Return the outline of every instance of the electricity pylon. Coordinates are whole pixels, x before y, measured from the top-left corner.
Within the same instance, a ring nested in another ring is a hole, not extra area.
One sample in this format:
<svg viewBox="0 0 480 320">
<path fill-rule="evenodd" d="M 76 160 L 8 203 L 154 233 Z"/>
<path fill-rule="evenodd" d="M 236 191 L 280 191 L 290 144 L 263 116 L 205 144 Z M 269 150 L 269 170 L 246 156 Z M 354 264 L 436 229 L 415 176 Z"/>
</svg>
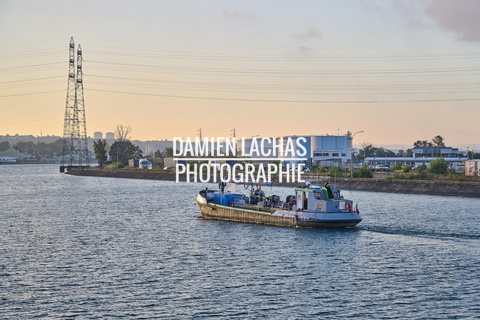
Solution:
<svg viewBox="0 0 480 320">
<path fill-rule="evenodd" d="M 64 172 L 66 168 L 70 168 L 74 167 L 83 168 L 90 166 L 90 160 L 88 150 L 86 126 L 85 106 L 84 99 L 82 61 L 83 61 L 81 48 L 79 44 L 77 54 L 76 73 L 75 70 L 75 49 L 74 40 L 72 36 L 69 45 L 69 67 L 66 104 L 64 121 L 63 142 L 61 160 L 60 172 Z"/>
</svg>

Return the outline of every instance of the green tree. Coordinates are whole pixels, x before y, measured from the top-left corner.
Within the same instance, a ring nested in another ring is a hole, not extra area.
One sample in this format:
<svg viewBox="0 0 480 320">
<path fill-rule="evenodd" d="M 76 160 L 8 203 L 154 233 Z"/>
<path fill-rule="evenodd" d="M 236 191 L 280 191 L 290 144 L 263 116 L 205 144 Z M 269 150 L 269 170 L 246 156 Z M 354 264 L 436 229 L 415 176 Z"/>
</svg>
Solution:
<svg viewBox="0 0 480 320">
<path fill-rule="evenodd" d="M 49 144 L 50 152 L 51 154 L 55 154 L 59 155 L 62 153 L 63 145 L 63 139 L 57 139 L 57 140 Z"/>
<path fill-rule="evenodd" d="M 167 147 L 166 149 L 165 147 L 164 153 L 165 157 L 173 157 L 173 147 Z"/>
<path fill-rule="evenodd" d="M 368 157 L 379 157 L 377 158 L 386 157 L 394 157 L 395 153 L 391 150 L 381 147 L 380 148 L 376 147 L 375 147 L 371 144 L 363 144 L 361 149 L 359 149 L 358 158 L 360 159 Z"/>
<path fill-rule="evenodd" d="M 438 147 L 445 147 L 444 140 L 442 136 L 439 135 L 435 136 L 432 140 L 432 142 L 433 146 Z"/>
<path fill-rule="evenodd" d="M 316 164 L 312 165 L 310 169 L 311 169 L 311 172 L 314 172 L 318 174 L 321 173 L 326 173 L 327 171 L 327 169 L 323 166 L 318 165 L 320 164 Z"/>
<path fill-rule="evenodd" d="M 62 150 L 62 139 L 59 139 L 51 143 L 42 142 L 38 142 L 36 145 L 36 149 L 39 155 L 40 154 L 61 154 Z"/>
<path fill-rule="evenodd" d="M 353 171 L 353 177 L 358 178 L 373 178 L 373 172 L 365 165 L 364 165 L 361 167 Z"/>
<path fill-rule="evenodd" d="M 405 150 L 399 150 L 395 156 L 398 157 L 405 157 L 406 155 L 406 154 Z"/>
<path fill-rule="evenodd" d="M 412 145 L 415 147 L 445 147 L 444 139 L 442 136 L 438 135 L 433 138 L 432 138 L 431 142 L 426 140 L 418 140 Z"/>
<path fill-rule="evenodd" d="M 131 130 L 130 126 L 117 125 L 115 132 L 116 141 L 111 145 L 109 153 L 110 157 L 113 162 L 119 162 L 125 165 L 128 165 L 128 160 L 134 158 L 143 158 L 143 153 L 139 146 L 135 145 L 131 142 L 129 137 Z"/>
<path fill-rule="evenodd" d="M 7 141 L 3 141 L 1 142 L 0 143 L 0 151 L 6 151 L 10 149 L 10 147 L 11 147 L 9 142 Z"/>
<path fill-rule="evenodd" d="M 22 153 L 27 153 L 33 155 L 38 155 L 37 151 L 37 147 L 34 142 L 29 142 L 19 141 L 12 147 Z"/>
<path fill-rule="evenodd" d="M 418 141 L 414 142 L 413 146 L 416 147 L 432 147 L 433 145 L 432 143 L 426 140 L 416 140 Z"/>
<path fill-rule="evenodd" d="M 49 144 L 45 142 L 37 142 L 36 147 L 38 154 L 50 154 L 51 149 Z"/>
<path fill-rule="evenodd" d="M 395 156 L 398 157 L 413 157 L 413 149 L 409 149 L 405 150 L 401 149 L 403 150 L 399 150 Z"/>
<path fill-rule="evenodd" d="M 340 167 L 342 166 L 331 166 L 329 171 L 326 174 L 329 176 L 343 176 L 343 175 L 345 172 L 345 170 Z"/>
<path fill-rule="evenodd" d="M 130 136 L 131 131 L 131 127 L 130 126 L 118 125 L 117 126 L 114 133 L 116 141 L 124 142 L 130 139 L 129 134 Z"/>
<path fill-rule="evenodd" d="M 428 171 L 433 174 L 447 174 L 448 167 L 448 163 L 442 158 L 438 158 L 430 162 L 430 164 L 428 168 Z"/>
<path fill-rule="evenodd" d="M 394 157 L 395 155 L 396 154 L 392 151 L 382 147 L 380 148 L 374 148 L 374 156 L 379 158 L 386 157 Z"/>
<path fill-rule="evenodd" d="M 107 143 L 105 139 L 99 139 L 96 141 L 94 141 L 93 147 L 96 159 L 102 168 L 105 164 L 107 160 Z"/>
<path fill-rule="evenodd" d="M 124 141 L 116 141 L 111 145 L 109 153 L 111 159 L 115 162 L 120 162 L 126 165 L 128 164 L 128 160 L 134 158 L 143 158 L 143 153 L 139 146 L 135 145 L 129 140 Z"/>
<path fill-rule="evenodd" d="M 401 170 L 402 168 L 402 164 L 399 162 L 397 163 L 390 168 L 392 170 Z"/>
<path fill-rule="evenodd" d="M 416 167 L 415 170 L 419 172 L 425 172 L 427 170 L 427 166 L 425 164 L 421 164 L 421 165 Z"/>
<path fill-rule="evenodd" d="M 131 143 L 130 144 L 129 148 L 127 148 L 127 152 L 132 155 L 132 158 L 143 158 L 143 152 L 140 147 Z"/>
<path fill-rule="evenodd" d="M 368 144 L 364 143 L 362 146 L 362 149 L 359 150 L 359 158 L 363 158 L 363 159 L 367 157 L 371 157 L 375 156 L 375 149 L 376 149 L 372 144 Z"/>
</svg>

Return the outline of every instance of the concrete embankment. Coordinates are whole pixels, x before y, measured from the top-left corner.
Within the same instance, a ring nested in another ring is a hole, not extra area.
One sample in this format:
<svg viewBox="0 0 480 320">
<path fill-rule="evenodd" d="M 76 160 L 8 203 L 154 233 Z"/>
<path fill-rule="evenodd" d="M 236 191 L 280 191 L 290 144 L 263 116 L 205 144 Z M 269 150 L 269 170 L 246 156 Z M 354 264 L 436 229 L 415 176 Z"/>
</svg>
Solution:
<svg viewBox="0 0 480 320">
<path fill-rule="evenodd" d="M 68 174 L 80 176 L 108 177 L 115 178 L 145 179 L 150 180 L 160 180 L 175 181 L 176 177 L 175 173 L 166 171 L 144 170 L 122 170 L 124 169 L 116 170 L 88 169 L 86 170 L 74 169 L 69 169 Z"/>
<path fill-rule="evenodd" d="M 329 178 L 330 186 L 344 190 L 352 190 L 378 192 L 421 194 L 451 196 L 480 197 L 480 181 L 471 182 L 467 181 L 449 181 L 427 180 L 410 180 L 388 179 L 338 179 Z M 119 170 L 115 171 L 95 169 L 85 170 L 72 169 L 67 173 L 72 175 L 87 176 L 122 178 L 142 179 L 176 181 L 176 173 L 151 170 Z M 302 185 L 300 183 L 279 183 L 277 182 L 273 185 L 290 187 Z M 179 180 L 184 181 L 183 176 Z M 328 181 L 325 178 L 321 182 Z"/>
</svg>

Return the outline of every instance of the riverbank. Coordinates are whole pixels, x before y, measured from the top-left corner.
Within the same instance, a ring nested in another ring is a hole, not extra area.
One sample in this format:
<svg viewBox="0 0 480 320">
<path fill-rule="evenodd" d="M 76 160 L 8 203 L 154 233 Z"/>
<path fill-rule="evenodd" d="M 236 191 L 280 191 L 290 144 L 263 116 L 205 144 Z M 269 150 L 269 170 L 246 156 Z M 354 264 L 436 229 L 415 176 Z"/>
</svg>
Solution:
<svg viewBox="0 0 480 320">
<path fill-rule="evenodd" d="M 348 190 L 397 193 L 418 194 L 452 196 L 480 197 L 480 181 L 475 182 L 461 181 L 412 180 L 384 179 L 337 178 L 337 179 L 326 177 L 316 183 L 322 183 L 328 180 L 332 186 L 344 190 Z M 118 178 L 158 180 L 175 181 L 176 177 L 175 172 L 150 170 L 132 170 L 124 169 L 119 170 L 91 169 L 87 170 L 71 169 L 68 174 L 80 176 L 88 176 Z M 278 186 L 292 187 L 300 185 L 299 183 L 275 182 L 274 184 Z M 180 179 L 184 181 L 184 177 Z"/>
<path fill-rule="evenodd" d="M 480 182 L 452 181 L 418 180 L 383 179 L 348 179 L 344 180 L 338 181 L 333 184 L 340 189 L 349 190 L 383 192 L 395 193 L 418 194 L 431 195 L 454 196 L 476 197 L 480 197 Z"/>
</svg>

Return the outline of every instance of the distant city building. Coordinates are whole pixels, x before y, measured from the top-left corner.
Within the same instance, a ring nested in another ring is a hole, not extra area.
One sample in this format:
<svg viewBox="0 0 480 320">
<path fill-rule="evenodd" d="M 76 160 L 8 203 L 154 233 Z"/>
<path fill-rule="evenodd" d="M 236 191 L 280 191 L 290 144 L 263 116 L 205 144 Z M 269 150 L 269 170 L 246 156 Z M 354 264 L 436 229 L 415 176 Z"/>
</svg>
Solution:
<svg viewBox="0 0 480 320">
<path fill-rule="evenodd" d="M 113 141 L 115 139 L 114 134 L 113 132 L 107 132 L 106 135 L 106 140 L 109 141 Z"/>
<path fill-rule="evenodd" d="M 94 140 L 96 141 L 100 139 L 100 140 L 103 139 L 103 133 L 101 132 L 94 132 Z"/>
<path fill-rule="evenodd" d="M 173 146 L 173 141 L 169 141 L 165 140 L 166 141 L 159 141 L 135 142 L 135 144 L 139 146 L 143 152 L 144 156 L 153 156 L 157 150 L 158 151 L 162 152 L 167 148 L 172 148 Z"/>
</svg>

